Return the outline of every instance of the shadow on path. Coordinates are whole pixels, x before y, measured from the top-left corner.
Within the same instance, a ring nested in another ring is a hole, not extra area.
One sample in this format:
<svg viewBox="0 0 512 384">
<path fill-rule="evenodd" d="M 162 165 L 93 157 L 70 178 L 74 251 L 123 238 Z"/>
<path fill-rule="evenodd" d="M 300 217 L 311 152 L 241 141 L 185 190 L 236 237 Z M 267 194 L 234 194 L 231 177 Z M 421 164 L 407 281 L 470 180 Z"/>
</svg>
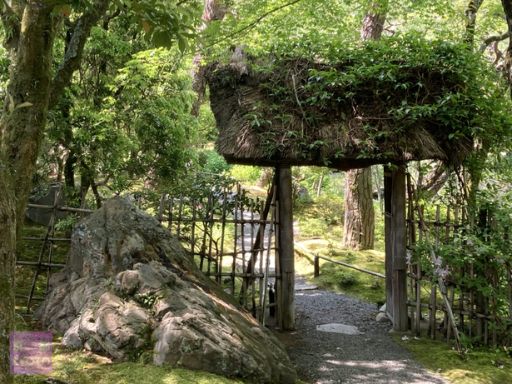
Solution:
<svg viewBox="0 0 512 384">
<path fill-rule="evenodd" d="M 296 292 L 297 331 L 287 334 L 281 334 L 281 338 L 285 345 L 301 379 L 309 383 L 322 384 L 349 383 L 380 383 L 409 383 L 416 384 L 425 383 L 442 384 L 446 382 L 423 368 L 413 360 L 408 352 L 393 341 L 389 334 L 391 326 L 390 322 L 378 323 L 374 320 L 378 310 L 376 306 L 343 295 L 321 290 L 300 290 Z M 357 327 L 361 334 L 355 335 L 321 332 L 316 330 L 317 324 L 340 323 Z M 298 277 L 297 282 L 299 286 L 304 287 L 305 281 Z"/>
</svg>

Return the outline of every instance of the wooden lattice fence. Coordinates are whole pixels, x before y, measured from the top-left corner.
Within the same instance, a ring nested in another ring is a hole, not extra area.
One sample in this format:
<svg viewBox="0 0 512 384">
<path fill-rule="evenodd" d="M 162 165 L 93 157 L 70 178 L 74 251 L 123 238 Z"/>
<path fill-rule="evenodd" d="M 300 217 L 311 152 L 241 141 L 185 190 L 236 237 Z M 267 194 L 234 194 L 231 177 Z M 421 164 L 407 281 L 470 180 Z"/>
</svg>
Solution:
<svg viewBox="0 0 512 384">
<path fill-rule="evenodd" d="M 465 206 L 446 206 L 436 205 L 431 211 L 409 199 L 407 220 L 408 254 L 408 300 L 410 328 L 417 336 L 427 333 L 433 340 L 443 338 L 473 345 L 510 345 L 512 341 L 509 330 L 512 323 L 512 270 L 510 263 L 498 261 L 498 255 L 482 255 L 483 260 L 470 255 L 474 247 L 466 234 L 469 227 Z"/>
<path fill-rule="evenodd" d="M 220 284 L 260 321 L 265 323 L 264 308 L 274 306 L 275 286 L 277 275 L 275 266 L 276 250 L 275 236 L 277 225 L 275 194 L 272 186 L 265 200 L 258 198 L 250 198 L 240 185 L 236 184 L 234 188 L 228 187 L 212 190 L 206 195 L 192 198 L 188 196 L 162 196 L 158 216 L 159 221 L 167 227 L 171 233 L 176 235 L 191 254 L 202 271 Z"/>
<path fill-rule="evenodd" d="M 278 276 L 275 266 L 276 250 L 275 236 L 277 225 L 275 186 L 272 185 L 266 199 L 250 198 L 239 183 L 221 188 L 215 188 L 200 196 L 171 196 L 167 194 L 162 195 L 158 209 L 157 218 L 172 234 L 176 235 L 202 271 L 220 284 L 257 318 L 264 323 L 269 317 L 264 315 L 267 307 L 272 315 L 275 311 L 275 287 Z M 70 243 L 70 237 L 57 237 L 55 229 L 57 213 L 63 211 L 88 215 L 92 210 L 62 206 L 58 204 L 60 192 L 57 192 L 54 205 L 29 204 L 30 208 L 50 211 L 51 215 L 44 236 L 26 236 L 21 240 L 39 248 L 37 259 L 28 260 L 18 254 L 17 268 L 29 268 L 31 275 L 31 285 L 22 290 L 18 287 L 17 299 L 25 303 L 27 312 L 31 311 L 34 302 L 42 300 L 44 295 L 36 295 L 36 286 L 41 286 L 43 277 L 46 281 L 45 293 L 52 272 L 65 267 L 63 261 L 55 262 L 53 252 L 56 243 Z"/>
</svg>

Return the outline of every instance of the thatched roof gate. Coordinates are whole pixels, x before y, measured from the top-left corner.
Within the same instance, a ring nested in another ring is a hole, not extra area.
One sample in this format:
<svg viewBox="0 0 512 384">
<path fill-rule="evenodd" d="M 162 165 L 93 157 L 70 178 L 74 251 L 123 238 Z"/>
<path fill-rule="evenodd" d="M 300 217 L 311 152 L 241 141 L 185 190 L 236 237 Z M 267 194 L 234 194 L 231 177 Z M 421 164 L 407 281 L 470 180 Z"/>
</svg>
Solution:
<svg viewBox="0 0 512 384">
<path fill-rule="evenodd" d="M 225 65 L 215 64 L 210 66 L 208 77 L 211 105 L 219 131 L 216 147 L 228 162 L 235 163 L 275 167 L 280 176 L 278 185 L 279 217 L 279 239 L 281 284 L 277 286 L 280 324 L 283 329 L 294 329 L 293 288 L 293 245 L 290 166 L 310 165 L 325 166 L 342 170 L 364 167 L 375 164 L 394 164 L 386 172 L 385 180 L 386 224 L 386 282 L 388 310 L 396 330 L 407 330 L 405 203 L 405 162 L 413 160 L 436 159 L 458 165 L 473 148 L 473 138 L 460 128 L 469 125 L 473 106 L 468 101 L 468 121 L 460 121 L 460 125 L 452 126 L 442 114 L 425 113 L 424 117 L 418 115 L 412 120 L 405 109 L 413 94 L 416 108 L 427 107 L 464 85 L 456 72 L 443 67 L 438 70 L 426 69 L 420 65 L 407 67 L 399 73 L 402 83 L 411 83 L 414 89 L 377 89 L 373 83 L 361 83 L 355 91 L 349 91 L 338 75 L 355 64 L 349 61 L 331 64 L 288 58 L 278 61 L 268 58 L 261 60 L 248 60 L 236 49 L 231 62 Z"/>
</svg>

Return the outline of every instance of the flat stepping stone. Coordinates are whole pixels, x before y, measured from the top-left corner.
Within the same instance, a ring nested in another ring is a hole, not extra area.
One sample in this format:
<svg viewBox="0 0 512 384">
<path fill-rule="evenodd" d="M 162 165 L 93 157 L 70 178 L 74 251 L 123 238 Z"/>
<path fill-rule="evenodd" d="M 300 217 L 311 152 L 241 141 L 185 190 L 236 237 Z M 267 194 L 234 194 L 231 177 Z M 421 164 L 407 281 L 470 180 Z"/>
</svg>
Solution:
<svg viewBox="0 0 512 384">
<path fill-rule="evenodd" d="M 307 284 L 296 284 L 295 287 L 295 291 L 302 291 L 313 290 L 317 290 L 319 286 Z"/>
<path fill-rule="evenodd" d="M 349 335 L 361 335 L 362 333 L 355 326 L 338 323 L 329 323 L 327 324 L 317 325 L 316 330 L 321 332 L 338 333 Z"/>
</svg>

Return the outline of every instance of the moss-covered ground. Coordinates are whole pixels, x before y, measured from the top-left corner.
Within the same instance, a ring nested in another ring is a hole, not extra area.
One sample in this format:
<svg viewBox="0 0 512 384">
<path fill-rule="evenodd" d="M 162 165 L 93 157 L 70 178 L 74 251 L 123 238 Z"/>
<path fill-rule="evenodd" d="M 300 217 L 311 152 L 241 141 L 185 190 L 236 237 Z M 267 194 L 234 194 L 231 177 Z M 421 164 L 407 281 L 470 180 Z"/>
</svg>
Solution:
<svg viewBox="0 0 512 384">
<path fill-rule="evenodd" d="M 408 338 L 405 340 L 397 336 L 396 340 L 411 352 L 417 361 L 427 368 L 442 375 L 445 378 L 454 384 L 499 384 L 512 383 L 512 361 L 509 350 L 503 348 L 494 350 L 490 349 L 472 349 L 462 356 L 457 353 L 452 347 L 445 342 L 432 340 L 425 338 Z"/>
<path fill-rule="evenodd" d="M 61 380 L 69 384 L 190 384 L 241 384 L 242 381 L 228 379 L 223 377 L 204 372 L 179 369 L 174 369 L 136 362 L 112 363 L 107 359 L 94 354 L 81 351 L 73 352 L 62 348 L 56 342 L 54 349 L 52 364 L 53 373 L 49 377 Z M 40 384 L 48 377 L 39 375 L 16 375 L 15 384 Z"/>
</svg>

